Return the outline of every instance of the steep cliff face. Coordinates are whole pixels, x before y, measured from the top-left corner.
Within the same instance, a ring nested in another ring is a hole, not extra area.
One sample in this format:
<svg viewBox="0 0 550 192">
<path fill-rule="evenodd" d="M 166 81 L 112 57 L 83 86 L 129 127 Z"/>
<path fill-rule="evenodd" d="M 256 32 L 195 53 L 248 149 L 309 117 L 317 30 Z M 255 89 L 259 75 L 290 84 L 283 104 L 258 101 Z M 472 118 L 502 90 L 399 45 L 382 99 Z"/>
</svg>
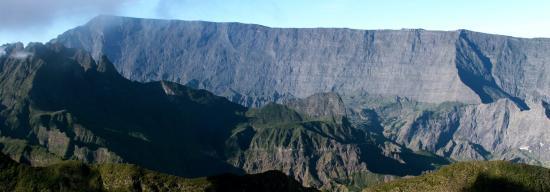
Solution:
<svg viewBox="0 0 550 192">
<path fill-rule="evenodd" d="M 322 92 L 352 93 L 356 92 L 387 96 L 400 96 L 423 102 L 439 103 L 447 101 L 456 101 L 464 103 L 489 103 L 501 98 L 511 98 L 522 110 L 529 109 L 524 100 L 547 98 L 550 93 L 549 67 L 550 39 L 524 39 L 465 31 L 384 30 L 320 29 L 298 29 L 270 28 L 261 26 L 235 23 L 214 23 L 208 22 L 140 19 L 106 16 L 99 16 L 85 25 L 66 32 L 54 40 L 70 47 L 80 47 L 92 52 L 95 57 L 105 53 L 115 64 L 117 69 L 126 77 L 137 81 L 168 80 L 203 88 L 247 106 L 258 106 L 271 101 L 280 101 L 296 97 L 304 97 Z"/>
<path fill-rule="evenodd" d="M 527 39 L 485 34 L 467 31 L 462 31 L 461 39 L 468 39 L 480 57 L 484 58 L 486 64 L 490 67 L 487 73 L 492 75 L 496 85 L 506 93 L 512 96 L 524 99 L 550 99 L 550 75 L 550 56 L 550 39 L 536 38 L 538 39 Z"/>
<path fill-rule="evenodd" d="M 71 47 L 80 47 L 90 51 L 95 55 L 106 54 L 115 64 L 117 68 L 124 76 L 134 80 L 144 81 L 157 80 L 171 80 L 185 84 L 189 82 L 220 95 L 224 95 L 246 105 L 258 105 L 266 101 L 274 101 L 290 97 L 304 97 L 321 92 L 366 92 L 385 95 L 400 95 L 422 101 L 438 102 L 449 101 L 460 101 L 468 103 L 477 103 L 481 100 L 475 93 L 460 81 L 454 61 L 457 32 L 441 32 L 417 30 L 399 31 L 370 31 L 343 29 L 274 29 L 256 25 L 249 25 L 234 23 L 220 23 L 154 20 L 103 16 L 95 19 L 84 25 L 59 36 L 56 41 Z M 241 95 L 252 100 L 240 100 L 234 95 Z"/>
<path fill-rule="evenodd" d="M 463 83 L 468 86 L 481 97 L 480 98 L 483 103 L 490 103 L 501 98 L 508 98 L 515 102 L 522 110 L 528 110 L 529 106 L 520 98 L 511 95 L 498 86 L 493 73 L 493 68 L 496 61 L 492 61 L 481 49 L 479 44 L 473 41 L 471 36 L 475 36 L 476 34 L 461 31 L 457 43 L 457 47 L 456 64 L 459 76 Z M 511 77 L 505 77 L 505 79 L 509 79 Z M 503 73 L 496 72 L 500 75 Z M 514 75 L 513 73 L 508 75 Z"/>
</svg>

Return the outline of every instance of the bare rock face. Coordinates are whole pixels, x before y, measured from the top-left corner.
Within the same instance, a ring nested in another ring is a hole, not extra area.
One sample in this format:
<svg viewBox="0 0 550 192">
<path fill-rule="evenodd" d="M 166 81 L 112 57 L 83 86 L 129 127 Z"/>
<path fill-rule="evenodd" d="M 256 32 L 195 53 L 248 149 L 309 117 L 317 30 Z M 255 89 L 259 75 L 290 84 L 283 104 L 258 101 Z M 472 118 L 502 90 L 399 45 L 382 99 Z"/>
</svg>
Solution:
<svg viewBox="0 0 550 192">
<path fill-rule="evenodd" d="M 349 181 L 354 179 L 353 175 L 367 174 L 377 176 L 367 169 L 367 164 L 361 158 L 361 151 L 357 144 L 350 144 L 339 141 L 329 137 L 324 137 L 316 133 L 307 126 L 302 127 L 298 126 L 294 128 L 283 130 L 258 130 L 257 134 L 252 140 L 249 148 L 240 155 L 230 160 L 236 167 L 240 167 L 248 173 L 258 173 L 270 170 L 280 170 L 292 176 L 305 185 L 310 186 L 321 187 L 325 189 L 333 189 L 340 186 L 345 186 Z M 338 180 L 345 181 L 339 183 Z M 374 183 L 378 181 L 370 180 Z"/>
<path fill-rule="evenodd" d="M 227 160 L 236 167 L 240 167 L 248 173 L 259 173 L 271 170 L 279 170 L 295 178 L 306 186 L 313 186 L 333 190 L 340 187 L 344 187 L 352 180 L 354 175 L 371 175 L 371 177 L 378 177 L 378 183 L 383 179 L 382 175 L 375 174 L 368 170 L 366 161 L 362 159 L 365 152 L 361 148 L 360 144 L 365 145 L 366 139 L 364 133 L 352 128 L 341 119 L 324 120 L 324 116 L 313 117 L 306 114 L 302 115 L 285 106 L 276 104 L 270 104 L 260 109 L 254 109 L 248 112 L 249 119 L 254 119 L 251 123 L 235 130 L 233 135 L 229 140 L 229 146 L 235 146 Z M 379 154 L 368 154 L 374 156 Z M 375 183 L 374 178 L 371 182 Z"/>
<path fill-rule="evenodd" d="M 346 112 L 346 108 L 341 98 L 338 94 L 330 92 L 332 93 L 318 93 L 303 99 L 291 99 L 283 104 L 301 113 L 313 118 L 319 118 L 326 117 L 335 118 L 339 118 L 347 116 Z"/>
<path fill-rule="evenodd" d="M 258 106 L 267 102 L 280 101 L 295 97 L 304 97 L 322 92 L 336 92 L 340 93 L 361 92 L 377 95 L 406 97 L 417 101 L 436 103 L 455 101 L 466 103 L 489 103 L 501 98 L 510 98 L 523 109 L 528 109 L 524 99 L 539 99 L 550 95 L 550 83 L 548 62 L 550 50 L 550 39 L 524 39 L 465 31 L 386 30 L 314 29 L 285 29 L 235 23 L 218 23 L 187 21 L 141 19 L 107 16 L 99 16 L 85 25 L 68 31 L 53 41 L 62 43 L 69 47 L 80 47 L 92 52 L 95 57 L 105 53 L 125 77 L 139 81 L 168 80 L 203 88 L 247 106 Z"/>
<path fill-rule="evenodd" d="M 356 124 L 363 122 L 373 122 L 366 115 L 365 111 L 372 111 L 376 116 L 377 120 L 382 128 L 381 132 L 388 138 L 413 150 L 429 151 L 439 155 L 457 160 L 508 160 L 546 166 L 550 166 L 549 144 L 550 140 L 550 120 L 545 115 L 545 109 L 535 103 L 526 103 L 533 107 L 526 111 L 522 111 L 511 99 L 500 99 L 490 104 L 471 104 L 451 103 L 435 104 L 421 103 L 399 98 L 393 99 L 374 97 L 346 97 L 344 100 Z"/>
<path fill-rule="evenodd" d="M 456 137 L 463 140 L 467 139 L 471 142 L 478 144 L 486 150 L 491 152 L 493 158 L 511 160 L 534 164 L 538 164 L 546 166 L 550 166 L 550 149 L 548 145 L 550 141 L 550 132 L 548 129 L 550 126 L 550 119 L 545 118 L 543 109 L 534 103 L 528 103 L 532 108 L 528 111 L 522 111 L 509 100 L 505 99 L 493 103 L 467 107 L 461 117 L 461 124 Z"/>
<path fill-rule="evenodd" d="M 234 92 L 241 95 L 252 96 L 258 100 L 279 101 L 277 95 L 290 95 L 296 97 L 304 97 L 321 92 L 366 92 L 385 95 L 398 95 L 429 102 L 458 101 L 469 103 L 477 103 L 481 100 L 474 92 L 461 82 L 455 63 L 457 32 L 439 32 L 418 30 L 400 31 L 370 31 L 343 29 L 274 29 L 256 25 L 247 25 L 235 23 L 218 23 L 152 20 L 102 16 L 91 21 L 86 25 L 69 31 L 54 40 L 70 47 L 80 47 L 90 51 L 95 55 L 106 54 L 125 77 L 138 81 L 169 80 L 185 84 L 189 82 L 220 95 Z M 245 102 L 243 104 L 261 104 L 262 102 Z"/>
</svg>

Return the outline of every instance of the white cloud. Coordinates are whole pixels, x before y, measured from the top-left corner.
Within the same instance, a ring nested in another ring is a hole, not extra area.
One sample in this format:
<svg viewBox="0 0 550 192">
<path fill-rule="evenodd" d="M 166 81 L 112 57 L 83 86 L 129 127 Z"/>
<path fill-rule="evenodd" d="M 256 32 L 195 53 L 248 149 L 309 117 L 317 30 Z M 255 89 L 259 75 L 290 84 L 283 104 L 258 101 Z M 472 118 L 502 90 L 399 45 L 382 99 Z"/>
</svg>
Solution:
<svg viewBox="0 0 550 192">
<path fill-rule="evenodd" d="M 18 59 L 24 59 L 28 57 L 33 55 L 32 53 L 25 51 L 16 51 L 16 52 L 11 54 L 10 57 Z"/>
<path fill-rule="evenodd" d="M 56 19 L 65 19 L 82 15 L 113 14 L 117 12 L 119 8 L 123 7 L 130 0 L 119 0 L 115 1 L 109 0 L 96 0 L 92 1 L 88 0 L 50 0 L 46 1 L 28 0 L 8 0 L 0 2 L 0 23 L 4 29 L 21 29 L 25 30 L 29 28 L 51 25 Z"/>
<path fill-rule="evenodd" d="M 4 56 L 6 54 L 5 47 L 1 46 L 0 47 L 0 57 Z"/>
<path fill-rule="evenodd" d="M 63 32 L 69 29 L 83 24 L 95 16 L 102 14 L 109 14 L 118 15 L 119 11 L 139 0 L 45 0 L 0 0 L 0 44 L 7 43 L 21 42 L 25 43 L 32 42 L 46 42 Z"/>
</svg>

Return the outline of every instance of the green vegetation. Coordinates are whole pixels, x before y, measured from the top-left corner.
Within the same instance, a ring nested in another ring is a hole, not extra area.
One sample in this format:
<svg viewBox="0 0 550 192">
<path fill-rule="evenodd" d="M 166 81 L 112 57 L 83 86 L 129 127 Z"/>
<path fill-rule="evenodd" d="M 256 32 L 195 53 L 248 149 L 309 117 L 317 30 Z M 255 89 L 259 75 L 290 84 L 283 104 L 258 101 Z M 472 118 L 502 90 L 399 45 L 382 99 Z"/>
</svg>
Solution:
<svg viewBox="0 0 550 192">
<path fill-rule="evenodd" d="M 32 167 L 12 161 L 8 156 L 0 154 L 0 191 L 87 191 L 202 191 L 213 185 L 205 179 L 186 179 L 174 176 L 158 173 L 143 169 L 133 165 L 115 164 L 87 165 L 78 161 L 68 161 L 59 163 L 46 167 Z"/>
<path fill-rule="evenodd" d="M 272 171 L 259 174 L 239 176 L 229 174 L 212 177 L 188 179 L 155 172 L 144 169 L 134 165 L 124 164 L 106 164 L 88 165 L 78 161 L 67 161 L 59 163 L 46 167 L 32 167 L 15 162 L 5 155 L 0 154 L 0 191 L 11 191 L 20 192 L 39 191 L 59 191 L 63 192 L 78 191 L 87 191 L 92 192 L 111 191 L 116 192 L 121 191 L 235 191 L 317 191 L 314 189 L 302 187 L 298 182 L 277 171 Z"/>
<path fill-rule="evenodd" d="M 106 58 L 95 60 L 86 52 L 74 49 L 68 49 L 56 44 L 31 44 L 24 48 L 20 45 L 11 45 L 5 50 L 33 52 L 33 56 L 26 59 L 0 58 L 0 136 L 0 150 L 17 161 L 40 166 L 47 165 L 63 160 L 79 159 L 87 163 L 130 162 L 152 170 L 188 177 L 195 177 L 218 174 L 227 172 L 242 173 L 239 169 L 227 164 L 224 157 L 225 142 L 234 127 L 247 118 L 243 115 L 247 109 L 203 90 L 195 90 L 175 83 L 163 82 L 137 83 L 123 78 Z"/>
<path fill-rule="evenodd" d="M 512 192 L 531 191 L 543 192 L 544 191 L 550 191 L 550 170 L 545 168 L 522 164 L 516 164 L 504 161 L 476 161 L 472 162 L 464 162 L 456 163 L 443 167 L 437 171 L 412 178 L 403 179 L 381 184 L 368 188 L 364 189 L 365 192 L 400 191 L 423 191 L 428 192 L 432 191 L 436 192 L 443 191 L 455 192 L 464 191 L 508 191 Z"/>
</svg>

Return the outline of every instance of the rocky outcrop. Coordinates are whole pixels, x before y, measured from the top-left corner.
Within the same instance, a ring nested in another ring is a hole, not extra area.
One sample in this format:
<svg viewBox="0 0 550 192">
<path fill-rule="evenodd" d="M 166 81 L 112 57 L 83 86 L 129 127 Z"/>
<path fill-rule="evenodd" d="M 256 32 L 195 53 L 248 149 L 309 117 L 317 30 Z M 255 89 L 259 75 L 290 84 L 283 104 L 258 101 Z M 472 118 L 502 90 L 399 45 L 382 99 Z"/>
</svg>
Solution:
<svg viewBox="0 0 550 192">
<path fill-rule="evenodd" d="M 331 92 L 329 93 L 318 93 L 303 99 L 292 99 L 284 102 L 284 106 L 285 105 L 301 113 L 306 115 L 311 118 L 322 118 L 324 117 L 339 118 L 347 116 L 346 112 L 346 108 L 340 96 L 335 93 Z"/>
<path fill-rule="evenodd" d="M 347 106 L 353 115 L 351 119 L 357 124 L 366 123 L 373 123 L 372 119 L 366 118 L 363 111 L 374 113 L 385 137 L 414 150 L 430 151 L 439 155 L 457 160 L 486 160 L 501 159 L 540 165 L 549 166 L 550 158 L 547 144 L 550 140 L 548 127 L 550 127 L 550 120 L 545 117 L 544 108 L 534 103 L 528 103 L 532 108 L 527 111 L 522 111 L 513 100 L 501 99 L 489 104 L 471 104 L 449 103 L 437 104 L 421 103 L 399 98 L 395 99 L 363 96 L 365 97 L 344 98 Z"/>
<path fill-rule="evenodd" d="M 234 131 L 233 135 L 229 140 L 229 146 L 235 146 L 231 155 L 228 161 L 249 173 L 257 173 L 269 170 L 280 170 L 294 177 L 307 186 L 322 187 L 326 189 L 335 189 L 339 187 L 344 187 L 352 180 L 354 175 L 374 175 L 371 177 L 379 177 L 379 182 L 384 176 L 378 176 L 368 170 L 366 162 L 362 159 L 361 143 L 366 144 L 364 133 L 358 131 L 341 121 L 326 121 L 309 119 L 282 105 L 271 104 L 259 109 L 250 111 L 248 115 L 253 121 L 248 125 L 244 125 Z M 245 134 L 250 131 L 254 134 Z"/>
<path fill-rule="evenodd" d="M 333 93 L 315 95 L 302 100 L 292 100 L 290 105 L 298 108 L 294 109 L 283 105 L 269 104 L 261 108 L 248 110 L 247 115 L 251 122 L 247 124 L 240 125 L 233 132 L 227 143 L 229 154 L 228 161 L 235 166 L 241 168 L 249 173 L 263 172 L 267 170 L 280 170 L 292 176 L 307 186 L 313 186 L 329 190 L 338 190 L 360 188 L 400 176 L 409 175 L 416 175 L 428 170 L 434 169 L 436 165 L 447 164 L 446 160 L 417 154 L 394 142 L 385 139 L 380 135 L 364 130 L 355 128 L 349 121 L 345 115 L 346 110 L 340 97 Z M 327 111 L 320 114 L 318 109 L 323 109 Z M 303 112 L 313 112 L 308 114 Z"/>
</svg>

